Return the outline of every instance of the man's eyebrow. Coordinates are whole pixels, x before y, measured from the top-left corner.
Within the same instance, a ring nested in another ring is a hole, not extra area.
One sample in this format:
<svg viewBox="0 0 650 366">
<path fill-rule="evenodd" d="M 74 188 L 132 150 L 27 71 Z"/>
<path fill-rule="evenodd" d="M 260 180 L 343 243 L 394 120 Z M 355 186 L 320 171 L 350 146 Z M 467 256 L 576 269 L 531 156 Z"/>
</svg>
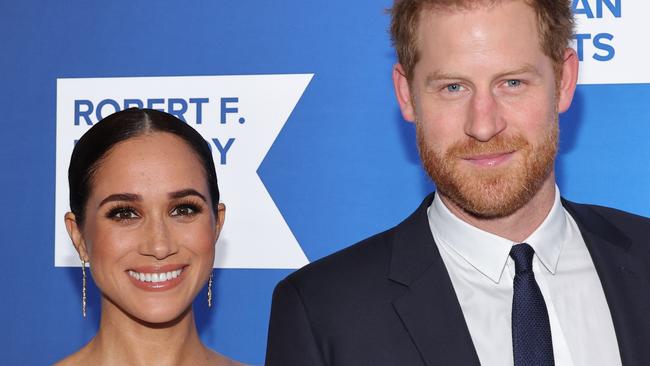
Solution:
<svg viewBox="0 0 650 366">
<path fill-rule="evenodd" d="M 463 80 L 466 78 L 459 74 L 455 74 L 438 70 L 427 75 L 425 80 L 426 84 L 429 84 L 436 81 L 445 80 Z M 516 69 L 506 71 L 501 73 L 496 76 L 501 77 L 508 75 L 515 75 L 529 73 L 533 74 L 538 76 L 541 75 L 539 71 L 536 67 L 531 64 L 525 64 L 521 67 Z"/>
<path fill-rule="evenodd" d="M 105 204 L 110 202 L 121 201 L 133 202 L 136 201 L 142 201 L 142 196 L 138 195 L 139 194 L 125 193 L 116 193 L 118 194 L 114 194 L 110 195 L 102 200 L 98 206 L 99 207 L 100 207 Z"/>
<path fill-rule="evenodd" d="M 171 192 L 168 194 L 169 197 L 174 199 L 181 198 L 189 196 L 196 196 L 200 198 L 205 202 L 207 203 L 207 200 L 204 195 L 200 193 L 194 189 L 189 188 L 181 190 L 177 191 Z"/>
<path fill-rule="evenodd" d="M 425 80 L 425 84 L 429 84 L 435 81 L 443 80 L 464 79 L 462 76 L 437 70 L 433 72 L 428 74 Z"/>
<path fill-rule="evenodd" d="M 521 67 L 520 68 L 504 72 L 498 75 L 501 77 L 508 75 L 516 75 L 530 73 L 528 74 L 533 74 L 537 76 L 541 75 L 540 71 L 534 66 L 531 64 L 526 64 Z"/>
</svg>

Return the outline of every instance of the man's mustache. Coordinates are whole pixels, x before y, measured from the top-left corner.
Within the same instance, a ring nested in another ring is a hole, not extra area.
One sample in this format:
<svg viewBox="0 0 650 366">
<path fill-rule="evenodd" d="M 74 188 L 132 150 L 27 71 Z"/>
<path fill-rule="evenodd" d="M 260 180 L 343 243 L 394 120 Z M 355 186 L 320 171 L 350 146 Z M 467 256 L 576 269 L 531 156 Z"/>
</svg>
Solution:
<svg viewBox="0 0 650 366">
<path fill-rule="evenodd" d="M 505 154 L 511 152 L 528 148 L 530 144 L 527 139 L 520 134 L 516 134 L 514 135 L 498 135 L 491 139 L 485 142 L 470 138 L 466 140 L 457 142 L 447 149 L 446 155 L 449 157 L 460 158 L 466 159 L 479 156 Z"/>
</svg>

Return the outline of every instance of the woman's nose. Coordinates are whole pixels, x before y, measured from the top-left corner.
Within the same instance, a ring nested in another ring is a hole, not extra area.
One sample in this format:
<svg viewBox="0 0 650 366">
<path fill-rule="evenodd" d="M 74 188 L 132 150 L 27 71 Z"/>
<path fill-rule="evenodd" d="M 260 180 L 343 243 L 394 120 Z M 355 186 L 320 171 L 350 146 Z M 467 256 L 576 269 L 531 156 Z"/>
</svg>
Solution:
<svg viewBox="0 0 650 366">
<path fill-rule="evenodd" d="M 152 256 L 159 260 L 164 259 L 174 254 L 178 251 L 178 246 L 175 242 L 173 237 L 169 229 L 169 224 L 163 217 L 150 217 L 145 227 L 140 248 L 140 253 L 143 255 Z"/>
</svg>

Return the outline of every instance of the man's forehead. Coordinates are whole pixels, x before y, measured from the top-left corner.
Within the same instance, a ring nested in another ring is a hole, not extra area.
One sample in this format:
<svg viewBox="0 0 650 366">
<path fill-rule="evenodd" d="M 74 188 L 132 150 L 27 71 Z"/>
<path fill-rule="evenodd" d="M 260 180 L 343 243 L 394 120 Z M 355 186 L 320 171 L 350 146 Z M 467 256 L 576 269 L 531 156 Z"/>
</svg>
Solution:
<svg viewBox="0 0 650 366">
<path fill-rule="evenodd" d="M 420 24 L 423 17 L 434 12 L 440 15 L 449 15 L 457 13 L 469 12 L 477 9 L 484 8 L 490 9 L 502 4 L 510 2 L 520 2 L 531 6 L 531 0 L 441 0 L 437 1 L 425 1 L 418 18 Z"/>
<path fill-rule="evenodd" d="M 478 10 L 486 10 L 486 14 L 495 10 L 498 12 L 500 7 L 507 3 L 520 3 L 525 4 L 530 7 L 531 14 L 534 14 L 534 9 L 528 0 L 442 0 L 444 1 L 429 2 L 420 12 L 418 16 L 417 27 L 415 30 L 415 38 L 417 47 L 419 50 L 423 42 L 422 38 L 424 34 L 423 27 L 430 27 L 435 25 L 440 22 L 444 22 L 444 18 L 473 13 Z M 536 25 L 532 30 L 538 36 L 539 29 Z M 537 23 L 536 16 L 533 21 Z M 504 7 L 502 11 L 508 11 Z M 463 29 L 458 29 L 458 31 L 463 31 Z"/>
<path fill-rule="evenodd" d="M 429 10 L 428 16 L 423 17 L 417 36 L 418 60 L 416 66 L 427 74 L 427 80 L 438 80 L 468 77 L 468 70 L 482 70 L 481 75 L 528 74 L 540 75 L 543 68 L 541 64 L 547 61 L 539 56 L 545 54 L 540 42 L 539 29 L 535 24 L 535 12 L 522 0 L 505 0 L 500 2 L 493 1 L 485 2 L 489 6 L 497 5 L 492 9 L 484 7 L 460 10 L 447 14 Z"/>
<path fill-rule="evenodd" d="M 496 4 L 508 1 L 525 1 L 523 0 L 439 0 L 437 1 L 429 1 L 425 3 L 422 9 L 424 11 L 454 12 L 457 11 L 470 10 L 482 7 L 488 7 L 496 5 Z"/>
</svg>

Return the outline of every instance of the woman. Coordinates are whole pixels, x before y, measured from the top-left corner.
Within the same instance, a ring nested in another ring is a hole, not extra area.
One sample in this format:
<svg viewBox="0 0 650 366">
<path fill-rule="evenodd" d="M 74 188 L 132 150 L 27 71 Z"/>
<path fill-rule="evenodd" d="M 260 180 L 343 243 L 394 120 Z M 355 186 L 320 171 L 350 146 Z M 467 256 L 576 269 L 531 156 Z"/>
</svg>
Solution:
<svg viewBox="0 0 650 366">
<path fill-rule="evenodd" d="M 211 277 L 217 238 L 224 222 L 225 208 L 219 201 L 217 179 L 211 152 L 205 140 L 191 127 L 169 114 L 154 110 L 133 108 L 113 114 L 94 125 L 77 143 L 72 154 L 69 170 L 70 202 L 71 211 L 65 215 L 66 228 L 85 268 L 87 262 L 94 280 L 101 293 L 101 320 L 97 335 L 82 349 L 60 362 L 60 365 L 241 365 L 209 349 L 200 341 L 193 316 L 192 301 Z M 83 310 L 85 315 L 85 275 L 84 271 Z"/>
</svg>

